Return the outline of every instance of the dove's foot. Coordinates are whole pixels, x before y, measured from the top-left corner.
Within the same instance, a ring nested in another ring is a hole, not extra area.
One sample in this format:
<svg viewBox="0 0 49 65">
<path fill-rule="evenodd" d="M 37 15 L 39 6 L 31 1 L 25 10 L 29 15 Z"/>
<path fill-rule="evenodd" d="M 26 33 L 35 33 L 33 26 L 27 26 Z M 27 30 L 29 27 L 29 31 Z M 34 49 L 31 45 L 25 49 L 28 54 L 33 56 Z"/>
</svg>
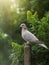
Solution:
<svg viewBox="0 0 49 65">
<path fill-rule="evenodd" d="M 27 40 L 26 44 L 30 44 Z"/>
<path fill-rule="evenodd" d="M 30 43 L 28 41 L 24 44 L 26 45 L 30 45 Z"/>
</svg>

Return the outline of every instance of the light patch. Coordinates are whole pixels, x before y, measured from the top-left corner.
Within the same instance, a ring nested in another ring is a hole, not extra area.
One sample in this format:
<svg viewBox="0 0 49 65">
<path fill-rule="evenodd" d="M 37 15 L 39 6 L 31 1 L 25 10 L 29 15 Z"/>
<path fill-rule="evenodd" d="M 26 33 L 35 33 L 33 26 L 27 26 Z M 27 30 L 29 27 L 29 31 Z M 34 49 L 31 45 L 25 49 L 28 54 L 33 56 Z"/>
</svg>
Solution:
<svg viewBox="0 0 49 65">
<path fill-rule="evenodd" d="M 10 8 L 13 9 L 13 5 L 12 4 Z"/>
<path fill-rule="evenodd" d="M 4 33 L 4 37 L 7 37 L 9 35 L 5 34 Z"/>
<path fill-rule="evenodd" d="M 15 2 L 12 6 L 11 4 L 11 9 L 15 8 L 16 6 Z"/>
<path fill-rule="evenodd" d="M 18 13 L 20 13 L 20 9 L 18 7 L 16 10 L 16 13 L 20 14 Z"/>
<path fill-rule="evenodd" d="M 13 7 L 16 7 L 16 4 L 14 2 Z"/>
<path fill-rule="evenodd" d="M 15 0 L 10 0 L 11 2 L 15 2 Z"/>
</svg>

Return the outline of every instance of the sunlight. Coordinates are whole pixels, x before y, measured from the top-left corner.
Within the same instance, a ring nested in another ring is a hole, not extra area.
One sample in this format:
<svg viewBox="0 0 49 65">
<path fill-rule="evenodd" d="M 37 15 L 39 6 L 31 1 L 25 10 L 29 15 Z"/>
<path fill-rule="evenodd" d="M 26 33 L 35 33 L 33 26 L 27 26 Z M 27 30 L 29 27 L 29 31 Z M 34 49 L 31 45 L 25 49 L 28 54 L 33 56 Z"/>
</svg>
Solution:
<svg viewBox="0 0 49 65">
<path fill-rule="evenodd" d="M 16 8 L 16 13 L 20 14 L 18 13 L 20 13 L 19 6 L 18 0 L 15 4 L 15 0 L 11 0 L 12 3 L 11 8 L 11 9 Z"/>
<path fill-rule="evenodd" d="M 11 5 L 11 9 L 16 8 L 18 8 L 19 4 L 18 5 L 18 0 L 16 3 L 15 0 L 11 0 L 12 4 Z"/>
<path fill-rule="evenodd" d="M 10 2 L 10 8 L 11 10 L 16 9 L 16 13 L 18 13 L 19 15 L 20 11 L 19 5 L 20 5 L 18 0 L 6 0 L 8 1 L 4 0 L 1 2 L 4 3 L 5 6 L 9 4 Z M 23 9 L 24 8 L 20 9 L 23 10 Z"/>
<path fill-rule="evenodd" d="M 16 10 L 16 14 L 17 12 L 19 15 L 20 11 L 18 7 Z"/>
<path fill-rule="evenodd" d="M 6 33 L 2 35 L 2 38 L 4 38 L 8 37 L 8 33 L 7 35 Z"/>
<path fill-rule="evenodd" d="M 12 2 L 11 9 L 15 8 L 16 6 L 15 0 L 9 0 Z"/>
<path fill-rule="evenodd" d="M 16 7 L 16 6 L 15 2 L 12 6 L 11 4 L 11 9 Z"/>
<path fill-rule="evenodd" d="M 5 33 L 4 36 L 5 37 L 9 36 Z"/>
<path fill-rule="evenodd" d="M 15 0 L 10 0 L 11 2 L 15 2 Z"/>
</svg>

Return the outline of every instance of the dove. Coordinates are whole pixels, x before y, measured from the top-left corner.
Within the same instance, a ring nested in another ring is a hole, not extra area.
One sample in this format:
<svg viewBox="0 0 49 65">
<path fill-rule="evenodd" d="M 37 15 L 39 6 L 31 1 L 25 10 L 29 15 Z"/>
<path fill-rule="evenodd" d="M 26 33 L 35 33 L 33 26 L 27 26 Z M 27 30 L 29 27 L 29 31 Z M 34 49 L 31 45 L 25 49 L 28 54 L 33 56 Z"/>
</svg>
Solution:
<svg viewBox="0 0 49 65">
<path fill-rule="evenodd" d="M 28 30 L 26 24 L 22 23 L 20 26 L 22 29 L 21 34 L 23 39 L 28 43 L 35 43 L 47 49 L 49 48 L 43 43 L 45 42 L 40 41 L 35 35 Z"/>
</svg>

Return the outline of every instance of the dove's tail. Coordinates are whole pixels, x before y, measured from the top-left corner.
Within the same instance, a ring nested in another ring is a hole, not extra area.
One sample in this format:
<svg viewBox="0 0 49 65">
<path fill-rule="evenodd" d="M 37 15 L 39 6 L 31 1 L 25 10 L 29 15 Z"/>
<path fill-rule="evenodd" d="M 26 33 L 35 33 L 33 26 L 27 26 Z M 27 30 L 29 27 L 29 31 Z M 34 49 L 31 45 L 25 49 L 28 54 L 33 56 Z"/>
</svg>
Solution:
<svg viewBox="0 0 49 65">
<path fill-rule="evenodd" d="M 47 46 L 44 44 L 38 44 L 41 46 L 49 50 Z"/>
<path fill-rule="evenodd" d="M 39 41 L 37 42 L 40 44 L 37 44 L 49 50 L 49 48 L 43 43 L 45 42 Z"/>
</svg>

